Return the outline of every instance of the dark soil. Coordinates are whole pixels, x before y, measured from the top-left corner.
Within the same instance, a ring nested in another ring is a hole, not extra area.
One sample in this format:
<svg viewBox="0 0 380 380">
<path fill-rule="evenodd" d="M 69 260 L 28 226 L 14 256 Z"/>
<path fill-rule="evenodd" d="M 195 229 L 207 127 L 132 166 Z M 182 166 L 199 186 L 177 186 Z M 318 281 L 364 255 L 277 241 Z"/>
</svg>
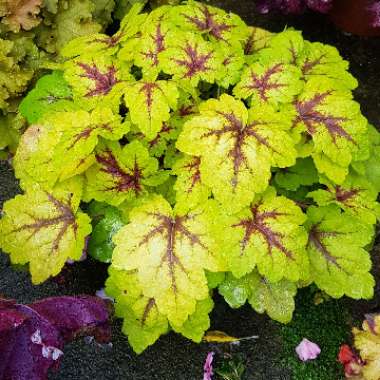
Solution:
<svg viewBox="0 0 380 380">
<path fill-rule="evenodd" d="M 378 282 L 375 300 L 354 302 L 349 300 L 328 301 L 317 307 L 313 303 L 313 290 L 302 290 L 297 298 L 297 311 L 292 323 L 284 327 L 254 312 L 248 306 L 232 311 L 217 295 L 215 308 L 212 314 L 212 328 L 222 330 L 232 335 L 239 336 L 260 335 L 258 341 L 247 341 L 232 349 L 232 353 L 239 352 L 245 356 L 247 369 L 243 379 L 256 380 L 341 380 L 340 368 L 335 359 L 340 344 L 348 339 L 351 326 L 359 323 L 365 313 L 380 310 L 380 291 Z M 204 360 L 208 351 L 213 350 L 220 352 L 222 348 L 204 344 L 197 345 L 172 333 L 165 336 L 139 356 L 134 354 L 128 344 L 127 338 L 121 333 L 121 323 L 116 319 L 113 323 L 112 347 L 86 343 L 83 339 L 66 346 L 60 371 L 50 375 L 51 380 L 185 380 L 199 380 L 203 378 L 202 369 Z M 249 24 L 263 27 L 277 32 L 291 26 L 303 30 L 305 38 L 335 45 L 351 64 L 351 71 L 361 83 L 354 95 L 361 104 L 364 115 L 376 126 L 380 128 L 380 39 L 368 39 L 347 35 L 339 31 L 322 16 L 310 14 L 291 19 L 276 15 L 256 15 L 252 0 L 220 0 L 209 2 L 240 14 Z M 0 253 L 0 294 L 24 303 L 48 296 L 70 294 L 92 294 L 103 286 L 106 275 L 106 266 L 90 260 L 66 268 L 58 277 L 38 286 L 32 286 L 28 272 L 11 269 L 7 256 Z M 322 347 L 322 356 L 313 363 L 301 364 L 295 356 L 294 349 L 302 337 L 310 337 Z M 8 163 L 2 162 L 0 166 L 0 205 L 19 191 Z M 373 252 L 375 278 L 380 279 L 380 249 L 376 245 Z M 218 365 L 222 355 L 218 355 L 216 361 Z"/>
</svg>

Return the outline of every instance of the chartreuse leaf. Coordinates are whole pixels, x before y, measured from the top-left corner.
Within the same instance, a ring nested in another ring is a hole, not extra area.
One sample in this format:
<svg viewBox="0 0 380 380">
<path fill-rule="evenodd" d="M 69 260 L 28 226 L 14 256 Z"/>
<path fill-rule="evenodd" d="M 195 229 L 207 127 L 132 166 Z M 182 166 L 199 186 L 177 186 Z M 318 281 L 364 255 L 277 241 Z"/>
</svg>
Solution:
<svg viewBox="0 0 380 380">
<path fill-rule="evenodd" d="M 237 308 L 245 304 L 247 300 L 255 311 L 261 314 L 265 312 L 273 319 L 283 323 L 287 323 L 291 321 L 292 315 L 295 308 L 295 303 L 294 298 L 297 292 L 297 284 L 284 279 L 278 282 L 272 283 L 262 276 L 256 270 L 251 273 L 239 279 L 235 278 L 232 274 L 228 274 L 224 282 L 219 287 L 219 292 L 225 299 L 228 304 L 233 308 Z"/>
<path fill-rule="evenodd" d="M 368 299 L 372 297 L 375 281 L 369 272 L 371 268 L 371 262 L 369 254 L 364 248 L 371 242 L 373 235 L 373 226 L 361 222 L 356 218 L 339 210 L 338 206 L 332 205 L 323 207 L 310 206 L 307 213 L 308 219 L 306 225 L 309 232 L 309 238 L 307 247 L 310 263 L 310 272 L 313 280 L 319 288 L 334 298 L 339 298 L 345 295 L 355 299 L 363 298 Z"/>
<path fill-rule="evenodd" d="M 212 43 L 204 40 L 200 35 L 188 32 L 184 33 L 170 30 L 167 36 L 167 48 L 160 53 L 160 60 L 162 69 L 165 73 L 173 75 L 173 80 L 177 82 L 180 86 L 192 93 L 200 80 L 211 83 L 218 79 L 222 79 L 224 72 L 224 66 L 222 65 L 223 57 L 214 47 Z"/>
<path fill-rule="evenodd" d="M 132 271 L 117 270 L 111 266 L 109 270 L 110 275 L 106 283 L 106 292 L 115 299 L 115 310 L 117 316 L 123 318 L 123 331 L 126 335 L 135 352 L 140 353 L 150 345 L 154 343 L 162 334 L 166 334 L 170 328 L 190 339 L 198 343 L 202 340 L 204 333 L 210 326 L 209 314 L 213 307 L 213 300 L 209 297 L 196 303 L 195 312 L 180 326 L 169 325 L 167 317 L 159 312 L 155 299 L 144 296 L 136 272 Z"/>
<path fill-rule="evenodd" d="M 311 158 L 301 158 L 297 160 L 295 165 L 284 169 L 277 172 L 274 177 L 276 185 L 287 190 L 293 191 L 297 190 L 301 186 L 309 186 L 319 182 L 318 173 L 313 162 Z"/>
<path fill-rule="evenodd" d="M 129 66 L 125 63 L 119 67 L 117 60 L 107 55 L 101 54 L 93 55 L 87 54 L 72 59 L 64 63 L 64 77 L 71 87 L 73 92 L 73 96 L 76 101 L 81 104 L 83 109 L 91 109 L 100 104 L 104 106 L 108 106 L 115 111 L 119 110 L 120 101 L 124 91 L 126 81 L 134 81 L 133 77 L 129 72 Z"/>
<path fill-rule="evenodd" d="M 248 63 L 251 63 L 257 59 L 257 54 L 261 50 L 268 46 L 268 44 L 273 35 L 272 33 L 266 30 L 261 28 L 248 26 L 249 33 L 244 42 L 244 52 L 246 56 L 245 58 Z"/>
<path fill-rule="evenodd" d="M 368 134 L 370 145 L 370 151 L 369 158 L 363 161 L 353 162 L 352 165 L 355 171 L 361 175 L 365 176 L 367 179 L 378 192 L 380 192 L 380 165 L 377 164 L 380 162 L 380 134 L 375 127 L 369 124 L 368 127 Z"/>
<path fill-rule="evenodd" d="M 362 330 L 355 328 L 353 330 L 355 347 L 359 352 L 363 362 L 361 370 L 364 380 L 378 380 L 380 371 L 380 314 L 367 314 L 362 326 Z"/>
<path fill-rule="evenodd" d="M 20 114 L 16 114 L 10 113 L 6 115 L 2 115 L 0 112 L 0 155 L 2 154 L 1 150 L 7 148 L 10 152 L 14 152 L 16 150 L 21 134 L 20 130 L 26 126 L 26 121 Z M 6 158 L 7 152 L 3 152 Z"/>
<path fill-rule="evenodd" d="M 200 114 L 193 117 L 185 123 L 183 130 L 178 139 L 176 145 L 179 150 L 188 154 L 201 157 L 200 171 L 203 182 L 210 187 L 216 199 L 222 203 L 226 212 L 235 212 L 250 204 L 255 194 L 263 191 L 267 187 L 271 174 L 270 170 L 271 166 L 285 167 L 295 164 L 296 154 L 294 146 L 294 140 L 288 133 L 290 128 L 289 119 L 283 114 L 278 113 L 269 107 L 262 107 L 252 108 L 248 111 L 243 103 L 224 93 L 218 100 L 210 99 L 199 106 Z"/>
<path fill-rule="evenodd" d="M 209 197 L 211 193 L 210 189 L 204 184 L 201 177 L 200 168 L 201 161 L 200 157 L 186 155 L 174 164 L 172 172 L 178 176 L 174 186 L 174 189 L 176 193 L 176 205 L 177 209 L 187 211 L 206 201 Z"/>
<path fill-rule="evenodd" d="M 95 224 L 88 245 L 88 253 L 94 258 L 99 261 L 107 263 L 111 262 L 114 245 L 112 239 L 114 234 L 124 225 L 122 216 L 121 211 L 116 208 L 112 207 L 107 207 L 104 212 L 103 216 L 99 222 Z"/>
<path fill-rule="evenodd" d="M 191 314 L 182 326 L 178 326 L 172 325 L 173 330 L 181 334 L 187 338 L 195 342 L 199 343 L 201 342 L 205 332 L 209 329 L 210 325 L 210 321 L 209 314 L 212 310 L 214 305 L 212 298 L 208 297 L 207 299 L 201 300 L 197 302 L 195 312 Z"/>
<path fill-rule="evenodd" d="M 248 27 L 241 19 L 238 15 L 226 12 L 222 9 L 213 7 L 196 1 L 189 1 L 188 3 L 177 7 L 172 7 L 171 14 L 173 21 L 179 28 L 195 32 L 199 32 L 208 39 L 214 42 L 222 42 L 226 43 L 243 42 L 249 33 Z"/>
<path fill-rule="evenodd" d="M 111 36 L 100 33 L 96 33 L 79 37 L 74 39 L 69 42 L 62 48 L 60 52 L 61 56 L 69 58 L 73 58 L 78 56 L 87 54 L 96 55 L 100 55 L 111 56 L 116 54 L 120 47 L 120 42 L 122 35 L 121 31 Z"/>
<path fill-rule="evenodd" d="M 305 60 L 307 52 L 305 48 L 305 43 L 301 32 L 289 29 L 281 33 L 275 34 L 266 42 L 266 48 L 263 49 L 254 57 L 258 60 L 262 60 L 265 62 L 275 61 L 273 62 L 282 62 L 285 64 L 299 65 Z"/>
<path fill-rule="evenodd" d="M 239 82 L 234 89 L 234 95 L 239 98 L 246 99 L 250 99 L 251 104 L 262 103 L 268 103 L 275 106 L 281 103 L 286 103 L 290 102 L 302 91 L 303 83 L 301 80 L 301 71 L 297 66 L 271 60 L 265 63 L 259 62 L 255 62 L 245 69 Z"/>
<path fill-rule="evenodd" d="M 162 128 L 162 123 L 169 120 L 170 116 L 170 110 L 176 108 L 177 102 L 179 95 L 176 85 L 172 82 L 161 80 L 149 82 L 144 80 L 126 87 L 124 99 L 129 109 L 131 120 L 144 134 L 147 138 L 154 139 Z"/>
<path fill-rule="evenodd" d="M 170 11 L 171 7 L 163 6 L 154 10 L 148 15 L 146 20 L 141 27 L 141 36 L 138 38 L 130 40 L 124 45 L 118 56 L 121 60 L 128 61 L 133 61 L 135 65 L 142 69 L 143 77 L 154 80 L 161 71 L 160 58 L 160 53 L 166 49 L 167 45 L 167 36 L 169 29 L 174 26 L 170 22 Z"/>
<path fill-rule="evenodd" d="M 378 193 L 365 178 L 355 175 L 348 175 L 342 185 L 336 185 L 330 181 L 322 178 L 320 182 L 326 186 L 326 189 L 319 189 L 308 194 L 319 206 L 326 206 L 332 204 L 336 204 L 349 214 L 354 216 L 361 220 L 364 223 L 375 224 L 377 219 L 380 215 L 380 210 L 379 205 L 376 201 Z"/>
<path fill-rule="evenodd" d="M 111 266 L 109 269 L 109 276 L 106 282 L 106 293 L 115 299 L 115 308 L 116 316 L 123 318 L 123 325 L 122 330 L 128 337 L 129 342 L 133 348 L 135 352 L 140 353 L 155 342 L 161 335 L 169 332 L 169 325 L 166 316 L 159 312 L 154 298 L 144 296 L 139 282 L 137 273 L 133 271 L 118 270 Z"/>
<path fill-rule="evenodd" d="M 313 78 L 319 79 L 328 78 L 331 84 L 331 89 L 338 90 L 352 90 L 356 88 L 358 84 L 357 80 L 348 72 L 349 63 L 342 58 L 335 47 L 317 42 L 313 42 L 305 41 L 305 48 L 306 54 L 303 60 L 299 61 L 298 63 L 302 71 L 303 77 L 306 80 Z"/>
<path fill-rule="evenodd" d="M 308 261 L 305 248 L 307 241 L 307 234 L 302 225 L 305 221 L 306 217 L 295 203 L 286 197 L 276 195 L 274 188 L 268 188 L 265 193 L 256 197 L 250 206 L 227 218 L 227 227 L 222 236 L 226 262 L 233 275 L 238 278 L 250 272 L 256 267 L 261 275 L 265 276 L 270 282 L 276 282 L 284 278 L 294 281 L 302 279 L 308 279 Z"/>
<path fill-rule="evenodd" d="M 220 249 L 214 237 L 220 228 L 212 223 L 220 216 L 217 206 L 211 200 L 185 215 L 178 215 L 161 196 L 153 196 L 150 201 L 132 210 L 130 214 L 130 223 L 121 229 L 114 237 L 115 247 L 112 262 L 113 267 L 120 270 L 136 270 L 143 293 L 146 297 L 154 298 L 159 311 L 169 319 L 170 323 L 176 326 L 182 325 L 195 310 L 196 302 L 208 297 L 207 279 L 203 270 L 219 271 L 224 269 L 218 256 Z"/>
<path fill-rule="evenodd" d="M 308 81 L 305 86 L 304 90 L 295 103 L 296 115 L 293 121 L 293 126 L 312 138 L 312 156 L 317 169 L 320 173 L 324 173 L 328 178 L 338 184 L 341 184 L 348 173 L 348 167 L 352 160 L 354 154 L 359 151 L 359 146 L 368 144 L 366 133 L 367 131 L 367 121 L 361 113 L 359 104 L 352 100 L 351 92 L 339 93 L 329 90 L 330 82 L 315 78 Z"/>
<path fill-rule="evenodd" d="M 89 216 L 78 210 L 80 194 L 72 194 L 72 190 L 80 186 L 71 182 L 67 187 L 61 186 L 51 191 L 45 191 L 37 185 L 28 189 L 24 195 L 18 195 L 4 204 L 3 216 L 0 222 L 0 248 L 9 253 L 12 263 L 19 264 L 29 264 L 33 283 L 38 284 L 59 273 L 68 259 L 80 260 L 85 243 L 85 237 L 91 233 L 91 226 Z"/>
<path fill-rule="evenodd" d="M 109 142 L 100 145 L 96 151 L 95 156 L 96 162 L 92 167 L 87 170 L 86 175 L 87 179 L 84 198 L 88 201 L 92 199 L 102 202 L 106 202 L 112 205 L 117 206 L 126 201 L 134 201 L 136 198 L 147 194 L 147 186 L 155 186 L 165 182 L 169 175 L 163 171 L 158 170 L 158 161 L 154 158 L 149 156 L 149 151 L 138 141 L 136 140 L 122 147 L 118 142 Z"/>
<path fill-rule="evenodd" d="M 74 110 L 76 106 L 72 101 L 72 96 L 70 87 L 64 79 L 62 71 L 56 71 L 51 74 L 45 76 L 38 80 L 34 89 L 30 91 L 20 104 L 19 109 L 20 113 L 26 118 L 29 123 L 37 123 L 46 113 L 53 112 Z"/>
<path fill-rule="evenodd" d="M 112 140 L 119 140 L 129 129 L 129 124 L 121 121 L 121 117 L 112 113 L 111 109 L 104 107 L 99 107 L 90 113 L 82 110 L 73 112 L 54 113 L 45 118 L 40 124 L 32 125 L 23 136 L 16 154 L 14 163 L 17 177 L 26 182 L 29 176 L 35 181 L 52 185 L 58 180 L 63 180 L 83 172 L 95 162 L 94 150 L 100 136 Z"/>
</svg>

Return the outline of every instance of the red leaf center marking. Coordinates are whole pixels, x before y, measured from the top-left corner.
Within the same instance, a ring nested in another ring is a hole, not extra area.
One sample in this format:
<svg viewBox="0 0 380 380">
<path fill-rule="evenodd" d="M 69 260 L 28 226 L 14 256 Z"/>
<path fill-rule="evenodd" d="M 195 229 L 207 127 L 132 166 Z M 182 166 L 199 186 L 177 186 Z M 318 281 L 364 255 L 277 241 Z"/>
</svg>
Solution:
<svg viewBox="0 0 380 380">
<path fill-rule="evenodd" d="M 339 137 L 344 138 L 352 143 L 356 145 L 356 143 L 352 137 L 341 125 L 341 123 L 346 121 L 349 119 L 342 117 L 337 117 L 330 115 L 326 115 L 316 109 L 317 107 L 323 104 L 327 97 L 332 94 L 332 90 L 324 93 L 319 93 L 309 100 L 301 102 L 296 100 L 295 105 L 298 114 L 293 123 L 293 127 L 299 122 L 303 122 L 307 128 L 307 133 L 311 136 L 317 132 L 317 126 L 323 125 L 329 133 L 334 144 L 336 144 L 336 138 Z"/>
<path fill-rule="evenodd" d="M 222 34 L 229 31 L 235 26 L 229 25 L 225 23 L 219 23 L 215 20 L 215 16 L 217 16 L 217 13 L 212 13 L 207 5 L 199 4 L 198 8 L 201 14 L 200 17 L 185 15 L 187 14 L 182 14 L 188 21 L 192 23 L 197 27 L 199 31 L 207 31 L 214 37 L 218 40 L 226 41 Z"/>
<path fill-rule="evenodd" d="M 154 34 L 150 34 L 150 36 L 152 40 L 154 45 L 153 49 L 148 50 L 148 52 L 141 54 L 152 61 L 152 66 L 157 66 L 159 63 L 158 57 L 159 53 L 160 53 L 165 50 L 165 45 L 164 43 L 166 35 L 165 33 L 164 35 L 161 29 L 161 24 L 159 23 L 156 28 L 156 30 Z"/>
<path fill-rule="evenodd" d="M 301 71 L 302 69 L 302 73 L 304 76 L 306 75 L 316 66 L 321 64 L 323 58 L 325 58 L 326 54 L 324 53 L 325 54 L 321 54 L 320 57 L 313 60 L 307 59 L 303 65 Z"/>
<path fill-rule="evenodd" d="M 156 303 L 154 299 L 155 298 L 150 298 L 144 310 L 143 315 L 141 321 L 141 325 L 144 326 L 151 310 L 155 307 L 156 307 Z"/>
<path fill-rule="evenodd" d="M 290 46 L 289 50 L 291 54 L 292 57 L 291 64 L 296 65 L 297 65 L 297 58 L 298 58 L 297 56 L 296 49 L 292 40 L 290 40 Z"/>
<path fill-rule="evenodd" d="M 110 132 L 112 132 L 112 128 L 107 124 L 101 124 L 103 125 L 92 127 L 88 127 L 83 130 L 74 136 L 73 140 L 69 147 L 68 146 L 68 150 L 72 149 L 79 141 L 83 139 L 86 140 L 91 136 L 92 132 L 96 131 L 100 129 L 104 129 Z"/>
<path fill-rule="evenodd" d="M 266 138 L 262 137 L 256 129 L 260 125 L 264 125 L 265 123 L 254 122 L 246 126 L 244 126 L 241 120 L 235 116 L 232 112 L 226 113 L 218 111 L 217 113 L 224 118 L 227 122 L 222 129 L 211 131 L 202 136 L 203 137 L 217 136 L 218 142 L 223 135 L 228 133 L 231 134 L 234 140 L 233 146 L 229 152 L 229 157 L 231 157 L 233 161 L 233 171 L 234 173 L 231 184 L 235 188 L 238 182 L 238 174 L 241 166 L 244 164 L 248 167 L 247 158 L 243 148 L 246 143 L 246 139 L 253 136 L 259 143 L 274 151 L 275 151 L 270 145 Z"/>
<path fill-rule="evenodd" d="M 13 232 L 17 232 L 25 230 L 30 230 L 31 232 L 30 237 L 29 235 L 28 240 L 31 238 L 42 229 L 56 225 L 58 227 L 53 229 L 57 234 L 55 238 L 52 243 L 52 249 L 53 253 L 58 250 L 62 239 L 67 230 L 72 226 L 75 235 L 78 227 L 75 218 L 75 216 L 72 211 L 70 201 L 71 203 L 71 197 L 68 203 L 65 203 L 57 199 L 50 194 L 46 192 L 47 198 L 51 202 L 59 215 L 45 218 L 39 218 L 29 215 L 33 219 L 33 223 L 26 224 L 12 231 Z"/>
<path fill-rule="evenodd" d="M 256 28 L 254 28 L 246 41 L 244 48 L 244 54 L 247 55 L 251 55 L 256 52 L 262 49 L 256 49 L 256 47 L 257 43 L 265 39 L 265 37 L 257 38 L 257 36 L 258 32 Z"/>
<path fill-rule="evenodd" d="M 260 76 L 255 74 L 252 70 L 250 73 L 250 77 L 251 82 L 243 87 L 251 90 L 257 90 L 261 99 L 264 101 L 268 101 L 268 92 L 273 89 L 277 89 L 287 86 L 282 83 L 276 82 L 273 76 L 279 73 L 283 70 L 283 63 L 278 63 L 273 66 Z"/>
<path fill-rule="evenodd" d="M 90 97 L 100 95 L 105 95 L 109 93 L 115 84 L 120 83 L 116 76 L 117 69 L 113 66 L 108 67 L 106 72 L 102 73 L 98 68 L 94 62 L 92 66 L 82 63 L 77 63 L 77 65 L 83 69 L 85 73 L 80 75 L 80 77 L 87 78 L 94 81 L 95 87 L 94 89 L 89 91 L 85 96 Z"/>
<path fill-rule="evenodd" d="M 265 239 L 270 256 L 272 256 L 272 249 L 275 248 L 284 254 L 285 254 L 288 259 L 294 260 L 293 253 L 284 246 L 282 242 L 284 235 L 271 229 L 267 224 L 267 219 L 275 219 L 280 216 L 286 216 L 286 213 L 277 212 L 276 210 L 270 211 L 259 212 L 260 205 L 255 205 L 250 208 L 252 217 L 243 220 L 236 224 L 232 225 L 232 227 L 241 227 L 245 229 L 245 234 L 240 243 L 241 247 L 241 256 L 243 255 L 252 235 L 258 233 Z"/>
<path fill-rule="evenodd" d="M 152 82 L 145 82 L 139 91 L 141 93 L 143 93 L 146 99 L 146 103 L 149 115 L 151 114 L 151 110 L 153 102 L 153 94 L 155 90 L 156 89 L 160 89 L 158 90 L 162 91 L 161 89 L 156 83 Z"/>
<path fill-rule="evenodd" d="M 124 192 L 133 191 L 136 195 L 142 191 L 140 180 L 141 182 L 142 172 L 137 163 L 135 159 L 134 167 L 131 173 L 127 173 L 124 169 L 121 168 L 112 152 L 108 150 L 102 153 L 96 155 L 97 162 L 102 166 L 101 171 L 110 174 L 114 179 L 115 185 L 104 189 L 107 191 L 113 191 Z"/>
<path fill-rule="evenodd" d="M 200 54 L 198 51 L 198 46 L 196 42 L 192 47 L 188 41 L 182 49 L 186 55 L 186 59 L 173 59 L 177 64 L 186 68 L 186 72 L 182 78 L 191 78 L 200 72 L 205 72 L 211 69 L 207 64 L 211 58 L 214 52 L 209 52 L 206 54 Z"/>
<path fill-rule="evenodd" d="M 179 116 L 184 117 L 192 114 L 195 113 L 194 105 L 190 105 L 186 106 L 184 105 L 178 110 Z"/>
<path fill-rule="evenodd" d="M 338 234 L 335 232 L 329 232 L 319 231 L 318 225 L 314 225 L 309 232 L 308 245 L 309 246 L 312 244 L 322 255 L 328 262 L 334 265 L 339 269 L 347 273 L 341 266 L 337 261 L 337 258 L 331 255 L 323 241 L 324 238 L 333 237 Z M 329 270 L 330 273 L 330 269 Z"/>
<path fill-rule="evenodd" d="M 109 47 L 113 47 L 117 45 L 122 37 L 123 37 L 123 33 L 119 33 L 109 37 L 99 38 L 96 39 L 91 42 L 96 43 L 103 43 L 107 45 Z"/>
<path fill-rule="evenodd" d="M 175 218 L 171 218 L 165 215 L 157 213 L 151 213 L 147 215 L 153 216 L 160 222 L 159 225 L 152 229 L 149 233 L 144 236 L 139 245 L 141 246 L 147 244 L 155 235 L 163 235 L 166 239 L 166 252 L 161 259 L 160 268 L 165 262 L 168 267 L 171 280 L 172 291 L 176 294 L 178 289 L 176 279 L 176 268 L 180 269 L 187 277 L 186 269 L 176 254 L 176 242 L 178 238 L 177 235 L 181 238 L 185 238 L 190 242 L 191 246 L 197 245 L 205 249 L 207 249 L 198 236 L 192 233 L 183 225 L 188 218 L 187 216 L 176 216 Z"/>
<path fill-rule="evenodd" d="M 337 200 L 338 201 L 350 207 L 350 203 L 358 194 L 361 190 L 362 189 L 355 189 L 345 190 L 340 186 L 339 185 L 335 187 L 335 196 Z"/>
<path fill-rule="evenodd" d="M 187 191 L 189 193 L 191 192 L 197 183 L 201 181 L 200 166 L 201 161 L 200 157 L 194 157 L 188 164 L 184 166 L 184 169 L 187 169 L 191 174 L 191 184 Z"/>
<path fill-rule="evenodd" d="M 163 136 L 164 133 L 169 133 L 169 132 L 174 129 L 171 126 L 164 122 L 162 127 L 160 131 L 157 135 L 153 140 L 149 141 L 149 147 L 151 148 L 158 144 L 158 143 Z"/>
</svg>

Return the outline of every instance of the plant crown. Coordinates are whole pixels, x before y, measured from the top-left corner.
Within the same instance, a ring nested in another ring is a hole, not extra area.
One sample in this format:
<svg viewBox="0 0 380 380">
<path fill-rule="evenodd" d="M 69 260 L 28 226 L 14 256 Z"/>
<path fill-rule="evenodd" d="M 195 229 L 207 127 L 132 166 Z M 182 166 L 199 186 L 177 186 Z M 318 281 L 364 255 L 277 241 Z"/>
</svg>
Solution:
<svg viewBox="0 0 380 380">
<path fill-rule="evenodd" d="M 232 308 L 248 303 L 258 312 L 285 323 L 291 320 L 297 288 L 313 283 L 332 297 L 372 298 L 374 285 L 369 252 L 379 211 L 376 200 L 380 185 L 378 164 L 380 137 L 376 129 L 368 124 L 351 94 L 358 82 L 347 72 L 348 66 L 334 47 L 304 40 L 299 32 L 290 29 L 276 35 L 245 24 L 237 15 L 193 1 L 177 6 L 162 6 L 148 14 L 141 12 L 142 5 L 133 6 L 115 35 L 94 34 L 73 40 L 63 48 L 60 69 L 42 78 L 21 104 L 20 110 L 32 125 L 24 132 L 14 159 L 15 171 L 24 193 L 5 203 L 0 226 L 0 245 L 14 263 L 29 264 L 33 282 L 40 283 L 59 272 L 67 260 L 79 260 L 89 235 L 88 251 L 97 259 L 110 263 L 106 292 L 116 299 L 116 314 L 124 319 L 123 329 L 135 351 L 140 352 L 171 329 L 197 342 L 209 326 L 209 314 L 213 306 L 212 291 L 217 288 Z"/>
</svg>

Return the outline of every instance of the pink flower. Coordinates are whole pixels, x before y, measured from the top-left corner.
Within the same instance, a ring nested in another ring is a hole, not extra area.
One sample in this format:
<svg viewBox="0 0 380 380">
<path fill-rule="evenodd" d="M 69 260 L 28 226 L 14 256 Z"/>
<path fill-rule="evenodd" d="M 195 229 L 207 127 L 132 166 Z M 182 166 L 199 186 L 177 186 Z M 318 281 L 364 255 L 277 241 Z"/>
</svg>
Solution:
<svg viewBox="0 0 380 380">
<path fill-rule="evenodd" d="M 213 360 L 214 352 L 209 352 L 206 358 L 204 366 L 204 375 L 203 380 L 212 380 L 213 372 L 213 368 L 212 364 Z"/>
<path fill-rule="evenodd" d="M 305 338 L 301 341 L 301 342 L 296 348 L 296 352 L 300 360 L 305 361 L 312 360 L 317 358 L 321 351 L 320 347 L 316 344 L 312 342 Z"/>
</svg>

